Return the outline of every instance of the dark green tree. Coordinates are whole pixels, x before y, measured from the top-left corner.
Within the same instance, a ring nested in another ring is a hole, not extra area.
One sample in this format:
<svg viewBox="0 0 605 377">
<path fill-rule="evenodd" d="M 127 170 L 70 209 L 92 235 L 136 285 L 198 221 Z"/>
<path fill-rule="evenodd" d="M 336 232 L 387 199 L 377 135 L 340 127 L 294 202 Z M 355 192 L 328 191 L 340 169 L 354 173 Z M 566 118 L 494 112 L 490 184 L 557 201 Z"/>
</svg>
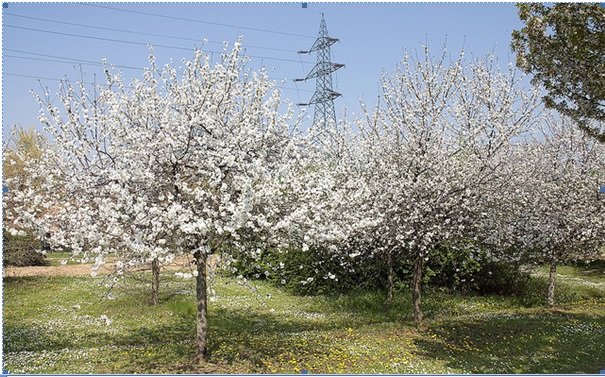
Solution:
<svg viewBox="0 0 605 377">
<path fill-rule="evenodd" d="M 605 143 L 605 7 L 596 3 L 559 3 L 549 6 L 539 3 L 523 3 L 517 5 L 519 16 L 525 25 L 522 29 L 513 31 L 512 36 L 512 48 L 517 54 L 517 66 L 526 72 L 534 75 L 532 82 L 543 86 L 547 90 L 543 99 L 546 106 L 574 119 L 581 128 L 600 141 Z"/>
</svg>

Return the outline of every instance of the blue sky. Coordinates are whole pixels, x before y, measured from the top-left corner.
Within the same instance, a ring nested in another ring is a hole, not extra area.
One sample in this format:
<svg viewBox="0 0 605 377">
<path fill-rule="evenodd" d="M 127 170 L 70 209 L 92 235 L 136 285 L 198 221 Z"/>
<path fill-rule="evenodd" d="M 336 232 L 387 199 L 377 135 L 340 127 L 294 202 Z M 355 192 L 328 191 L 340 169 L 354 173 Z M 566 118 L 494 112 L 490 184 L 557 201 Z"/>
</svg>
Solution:
<svg viewBox="0 0 605 377">
<path fill-rule="evenodd" d="M 31 89 L 41 92 L 37 79 L 23 76 L 36 76 L 55 94 L 60 82 L 48 79 L 68 77 L 75 80 L 80 78 L 80 67 L 86 81 L 102 81 L 102 68 L 95 65 L 79 65 L 72 60 L 99 62 L 105 57 L 112 64 L 136 67 L 145 67 L 148 53 L 146 42 L 155 45 L 155 53 L 159 64 L 191 57 L 191 49 L 205 38 L 209 41 L 206 49 L 220 52 L 223 40 L 232 43 L 241 33 L 248 55 L 259 56 L 250 61 L 251 68 L 267 67 L 272 78 L 285 79 L 282 94 L 294 102 L 307 102 L 314 89 L 314 81 L 295 84 L 292 79 L 305 76 L 315 61 L 315 55 L 298 55 L 296 51 L 310 48 L 318 31 L 320 13 L 324 11 L 330 35 L 341 40 L 332 49 L 333 61 L 347 65 L 334 78 L 335 90 L 344 95 L 335 101 L 337 113 L 340 118 L 345 108 L 350 119 L 359 109 L 359 97 L 372 105 L 379 94 L 379 79 L 382 71 L 392 71 L 405 50 L 420 49 L 426 42 L 437 54 L 445 43 L 454 57 L 463 46 L 467 55 L 480 57 L 493 52 L 503 65 L 515 59 L 509 48 L 511 31 L 521 26 L 513 3 L 393 3 L 386 4 L 350 3 L 308 3 L 306 10 L 299 3 L 261 4 L 160 3 L 98 4 L 124 10 L 158 14 L 175 18 L 159 17 L 75 3 L 11 3 L 3 12 L 3 136 L 12 123 L 26 127 L 37 126 L 38 106 L 30 93 Z M 82 27 L 64 23 L 69 23 L 163 35 L 154 36 Z M 92 37 L 137 42 L 141 45 L 63 35 L 76 34 Z M 122 68 L 124 76 L 130 78 L 142 75 L 139 69 Z M 52 23 L 40 19 L 64 22 Z M 253 29 L 264 29 L 276 32 L 267 32 Z M 194 22 L 176 18 L 204 21 Z M 178 47 L 166 48 L 158 45 Z"/>
</svg>

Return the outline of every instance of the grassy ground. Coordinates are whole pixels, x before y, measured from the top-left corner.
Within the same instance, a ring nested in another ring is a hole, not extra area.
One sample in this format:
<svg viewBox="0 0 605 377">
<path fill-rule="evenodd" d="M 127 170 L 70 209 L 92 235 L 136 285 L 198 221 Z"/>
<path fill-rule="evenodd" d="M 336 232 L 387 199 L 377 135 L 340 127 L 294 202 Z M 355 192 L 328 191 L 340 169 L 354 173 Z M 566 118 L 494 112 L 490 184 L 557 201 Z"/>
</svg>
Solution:
<svg viewBox="0 0 605 377">
<path fill-rule="evenodd" d="M 52 266 L 58 266 L 66 264 L 70 264 L 69 265 L 78 263 L 76 260 L 70 259 L 71 253 L 69 252 L 59 252 L 56 251 L 52 252 L 48 252 L 46 255 L 46 259 L 49 265 Z"/>
<path fill-rule="evenodd" d="M 109 293 L 104 278 L 80 277 L 25 277 L 4 279 L 4 368 L 13 373 L 187 373 L 198 372 L 229 373 L 319 373 L 596 373 L 605 368 L 605 266 L 559 268 L 561 304 L 551 311 L 534 305 L 533 295 L 539 295 L 542 283 L 526 297 L 467 296 L 443 291 L 427 292 L 423 302 L 426 318 L 426 329 L 419 331 L 412 327 L 409 294 L 399 291 L 393 307 L 384 307 L 382 293 L 356 293 L 343 296 L 297 297 L 264 283 L 255 283 L 256 289 L 241 286 L 229 278 L 217 278 L 213 284 L 214 293 L 210 303 L 210 364 L 200 367 L 189 364 L 194 352 L 195 313 L 193 280 L 179 279 L 169 272 L 162 275 L 161 305 L 150 307 L 148 281 L 131 279 L 122 282 Z"/>
</svg>

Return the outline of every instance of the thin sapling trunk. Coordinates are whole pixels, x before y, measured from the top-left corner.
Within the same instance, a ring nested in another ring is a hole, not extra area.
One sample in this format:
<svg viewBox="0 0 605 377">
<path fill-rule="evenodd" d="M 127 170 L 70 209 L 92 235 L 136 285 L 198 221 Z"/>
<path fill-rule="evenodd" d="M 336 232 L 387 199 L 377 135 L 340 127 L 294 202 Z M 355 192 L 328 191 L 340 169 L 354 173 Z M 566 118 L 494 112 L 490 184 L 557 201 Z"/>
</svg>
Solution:
<svg viewBox="0 0 605 377">
<path fill-rule="evenodd" d="M 547 301 L 547 305 L 551 307 L 554 306 L 555 300 L 555 287 L 556 273 L 557 265 L 556 261 L 552 260 L 550 265 L 549 274 L 548 284 Z"/>
<path fill-rule="evenodd" d="M 391 305 L 393 301 L 394 281 L 394 276 L 393 259 L 392 252 L 390 249 L 387 253 L 387 292 L 386 303 L 387 305 Z"/>
<path fill-rule="evenodd" d="M 412 285 L 413 310 L 414 322 L 415 326 L 419 328 L 422 323 L 423 316 L 421 306 L 421 285 L 423 265 L 424 258 L 420 254 L 416 260 L 414 265 Z"/>
<path fill-rule="evenodd" d="M 157 257 L 152 260 L 151 266 L 152 268 L 152 284 L 151 294 L 152 304 L 154 305 L 158 305 L 159 301 L 158 296 L 159 289 L 160 267 L 158 258 Z"/>
<path fill-rule="evenodd" d="M 207 362 L 208 358 L 207 332 L 208 330 L 207 305 L 207 256 L 205 252 L 201 251 L 197 251 L 194 256 L 197 266 L 196 289 L 197 311 L 196 351 L 195 362 L 200 363 Z"/>
</svg>

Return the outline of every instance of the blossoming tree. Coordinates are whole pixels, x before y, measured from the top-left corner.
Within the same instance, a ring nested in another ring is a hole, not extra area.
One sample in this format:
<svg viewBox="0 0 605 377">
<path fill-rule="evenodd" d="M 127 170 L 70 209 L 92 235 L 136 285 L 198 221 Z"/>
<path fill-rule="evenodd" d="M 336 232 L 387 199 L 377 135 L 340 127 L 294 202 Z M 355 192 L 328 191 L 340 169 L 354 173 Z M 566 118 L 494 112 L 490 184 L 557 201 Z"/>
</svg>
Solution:
<svg viewBox="0 0 605 377">
<path fill-rule="evenodd" d="M 512 67 L 502 73 L 492 59 L 465 64 L 462 57 L 453 63 L 446 63 L 446 53 L 434 60 L 426 49 L 423 58 L 414 60 L 406 55 L 393 75 L 383 77 L 383 105 L 359 124 L 362 136 L 366 181 L 373 193 L 373 216 L 380 220 L 376 228 L 369 228 L 369 236 L 375 238 L 390 260 L 396 253 L 411 259 L 414 265 L 412 282 L 414 322 L 419 326 L 422 320 L 421 301 L 421 282 L 424 264 L 436 246 L 446 241 L 475 235 L 471 231 L 483 210 L 480 199 L 496 180 L 497 175 L 509 152 L 510 140 L 530 124 L 533 119 L 538 97 L 535 92 L 522 90 Z"/>
<path fill-rule="evenodd" d="M 588 260 L 598 256 L 601 248 L 605 243 L 605 201 L 598 197 L 598 183 L 605 181 L 605 149 L 585 132 L 575 128 L 572 120 L 552 113 L 546 113 L 535 139 L 523 146 L 520 152 L 522 158 L 516 158 L 516 176 L 506 192 L 506 211 L 500 211 L 497 215 L 504 231 L 505 245 L 527 251 L 535 262 L 549 264 L 548 288 L 546 301 L 550 307 L 555 304 L 555 289 L 557 265 L 562 262 L 577 260 Z"/>
<path fill-rule="evenodd" d="M 26 223 L 51 234 L 51 242 L 68 247 L 77 255 L 95 259 L 97 267 L 109 253 L 118 255 L 120 267 L 143 260 L 165 262 L 181 254 L 191 254 L 196 264 L 197 332 L 196 339 L 196 361 L 207 361 L 207 259 L 209 255 L 245 245 L 244 240 L 257 237 L 267 243 L 276 242 L 280 219 L 284 216 L 283 198 L 293 174 L 290 167 L 296 164 L 300 156 L 298 145 L 289 124 L 292 111 L 280 112 L 281 96 L 263 72 L 253 73 L 246 70 L 238 41 L 231 52 L 226 52 L 219 63 L 212 65 L 208 56 L 198 49 L 192 60 L 184 61 L 182 70 L 168 64 L 159 70 L 152 54 L 143 78 L 126 85 L 119 74 L 106 69 L 107 85 L 93 95 L 83 85 L 63 84 L 60 94 L 61 109 L 53 106 L 47 93 L 39 98 L 42 108 L 40 119 L 55 144 L 41 163 L 27 168 L 32 179 L 43 179 L 43 189 L 35 192 L 27 188 L 13 193 L 17 223 Z"/>
</svg>

